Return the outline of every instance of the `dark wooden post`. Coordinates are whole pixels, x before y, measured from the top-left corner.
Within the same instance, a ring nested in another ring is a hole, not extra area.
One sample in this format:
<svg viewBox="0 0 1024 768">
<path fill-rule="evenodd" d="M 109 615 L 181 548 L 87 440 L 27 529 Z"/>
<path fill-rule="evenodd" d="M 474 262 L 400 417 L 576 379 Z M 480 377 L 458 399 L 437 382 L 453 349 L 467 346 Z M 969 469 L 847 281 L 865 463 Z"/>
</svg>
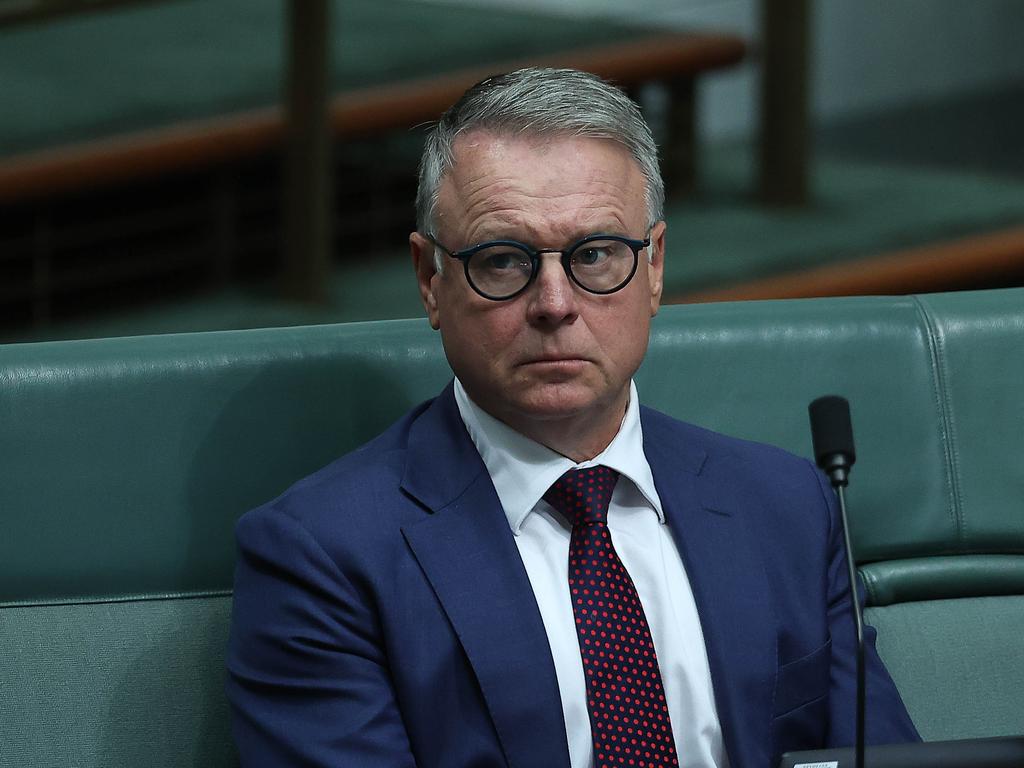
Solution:
<svg viewBox="0 0 1024 768">
<path fill-rule="evenodd" d="M 286 296 L 300 301 L 317 302 L 325 300 L 331 261 L 331 190 L 330 131 L 328 119 L 330 64 L 329 60 L 330 38 L 329 0 L 288 0 L 289 31 L 285 102 L 287 130 L 285 189 L 285 246 L 284 283 Z"/>
<path fill-rule="evenodd" d="M 693 76 L 677 78 L 669 84 L 668 126 L 670 139 L 664 151 L 664 172 L 667 194 L 675 200 L 691 195 L 696 188 L 698 154 L 697 143 L 696 80 Z"/>
<path fill-rule="evenodd" d="M 811 138 L 809 105 L 811 0 L 761 0 L 762 48 L 762 74 L 761 95 L 759 184 L 761 201 L 773 205 L 801 205 L 809 200 Z"/>
</svg>

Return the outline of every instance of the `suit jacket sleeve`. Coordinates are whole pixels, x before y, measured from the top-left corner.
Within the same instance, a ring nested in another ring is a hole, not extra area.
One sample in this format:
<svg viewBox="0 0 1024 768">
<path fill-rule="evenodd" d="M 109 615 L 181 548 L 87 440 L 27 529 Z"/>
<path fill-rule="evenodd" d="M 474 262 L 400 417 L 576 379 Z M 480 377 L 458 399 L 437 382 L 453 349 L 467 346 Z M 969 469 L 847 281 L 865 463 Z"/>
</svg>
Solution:
<svg viewBox="0 0 1024 768">
<path fill-rule="evenodd" d="M 380 634 L 379 619 L 359 585 L 348 578 L 301 524 L 283 511 L 268 506 L 252 511 L 240 520 L 236 532 L 239 548 L 228 662 L 227 692 L 234 712 L 233 729 L 243 766 L 383 766 L 401 768 L 414 765 L 408 738 L 396 701 Z"/>
</svg>

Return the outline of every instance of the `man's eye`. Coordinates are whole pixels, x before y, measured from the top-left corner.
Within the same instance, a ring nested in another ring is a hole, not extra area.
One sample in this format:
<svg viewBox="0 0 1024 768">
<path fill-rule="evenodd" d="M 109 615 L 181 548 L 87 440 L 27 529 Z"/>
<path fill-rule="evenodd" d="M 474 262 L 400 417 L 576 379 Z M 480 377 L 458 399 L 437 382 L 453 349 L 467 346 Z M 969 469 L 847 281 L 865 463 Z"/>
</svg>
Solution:
<svg viewBox="0 0 1024 768">
<path fill-rule="evenodd" d="M 524 255 L 515 251 L 489 251 L 477 255 L 481 268 L 491 272 L 512 271 L 517 271 L 525 268 L 529 268 L 530 264 Z"/>
<path fill-rule="evenodd" d="M 610 258 L 611 254 L 608 248 L 600 246 L 587 246 L 575 251 L 574 258 L 578 265 L 587 267 L 598 266 L 605 262 Z"/>
</svg>

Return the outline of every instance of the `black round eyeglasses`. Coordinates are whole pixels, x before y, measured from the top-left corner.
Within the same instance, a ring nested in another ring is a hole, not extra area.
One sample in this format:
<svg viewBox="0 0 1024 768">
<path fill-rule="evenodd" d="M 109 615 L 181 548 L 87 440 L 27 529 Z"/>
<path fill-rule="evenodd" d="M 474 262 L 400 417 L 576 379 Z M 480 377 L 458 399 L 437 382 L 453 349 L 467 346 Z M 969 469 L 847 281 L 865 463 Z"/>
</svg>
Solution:
<svg viewBox="0 0 1024 768">
<path fill-rule="evenodd" d="M 587 292 L 595 294 L 611 294 L 625 287 L 636 272 L 640 251 L 650 245 L 650 236 L 640 240 L 607 234 L 594 234 L 583 238 L 566 249 L 535 249 L 518 241 L 508 240 L 487 241 L 456 252 L 451 251 L 428 234 L 427 239 L 448 256 L 462 261 L 468 283 L 482 297 L 497 301 L 512 299 L 527 288 L 539 272 L 542 253 L 560 253 L 563 268 L 571 281 Z"/>
</svg>

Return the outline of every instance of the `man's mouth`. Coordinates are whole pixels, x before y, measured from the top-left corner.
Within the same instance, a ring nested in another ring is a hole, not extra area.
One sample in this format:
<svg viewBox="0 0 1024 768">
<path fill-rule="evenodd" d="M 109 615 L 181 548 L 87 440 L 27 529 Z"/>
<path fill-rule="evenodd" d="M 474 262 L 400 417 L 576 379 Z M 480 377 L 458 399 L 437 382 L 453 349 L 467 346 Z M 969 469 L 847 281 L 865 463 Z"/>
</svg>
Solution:
<svg viewBox="0 0 1024 768">
<path fill-rule="evenodd" d="M 571 354 L 545 354 L 522 361 L 519 365 L 558 366 L 563 365 L 565 366 L 582 364 L 588 362 L 586 358 Z"/>
</svg>

